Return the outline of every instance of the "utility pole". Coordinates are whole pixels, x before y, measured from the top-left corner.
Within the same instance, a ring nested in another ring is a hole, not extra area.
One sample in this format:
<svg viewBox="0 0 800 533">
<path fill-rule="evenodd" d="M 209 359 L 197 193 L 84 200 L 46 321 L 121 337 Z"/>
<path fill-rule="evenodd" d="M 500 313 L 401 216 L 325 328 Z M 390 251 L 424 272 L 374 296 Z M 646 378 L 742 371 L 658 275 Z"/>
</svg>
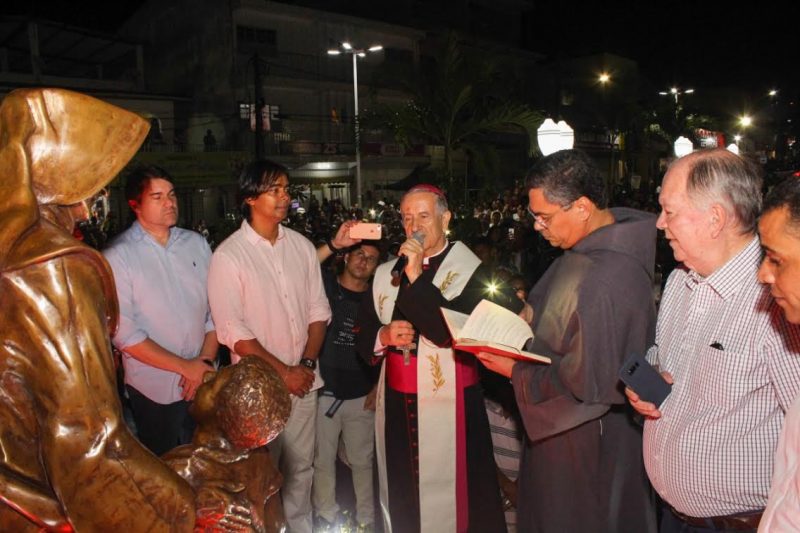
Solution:
<svg viewBox="0 0 800 533">
<path fill-rule="evenodd" d="M 353 63 L 354 107 L 355 144 L 356 166 L 356 171 L 357 201 L 359 207 L 363 209 L 361 170 L 360 147 L 360 131 L 358 97 L 357 58 L 358 60 L 358 54 L 351 54 Z"/>
<path fill-rule="evenodd" d="M 264 105 L 264 100 L 261 91 L 261 80 L 260 61 L 257 50 L 252 57 L 254 72 L 254 100 L 255 124 L 255 134 L 254 138 L 255 146 L 255 159 L 260 160 L 263 156 L 263 122 L 262 109 Z"/>
</svg>

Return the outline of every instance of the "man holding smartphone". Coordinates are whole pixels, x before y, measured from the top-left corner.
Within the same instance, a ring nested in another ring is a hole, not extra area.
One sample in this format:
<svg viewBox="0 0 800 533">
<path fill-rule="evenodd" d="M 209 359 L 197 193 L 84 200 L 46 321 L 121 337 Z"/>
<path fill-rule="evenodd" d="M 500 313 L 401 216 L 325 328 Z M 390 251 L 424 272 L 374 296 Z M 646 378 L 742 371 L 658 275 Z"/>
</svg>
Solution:
<svg viewBox="0 0 800 533">
<path fill-rule="evenodd" d="M 724 149 L 697 151 L 674 162 L 665 176 L 659 200 L 662 209 L 658 221 L 682 267 L 674 270 L 667 282 L 659 313 L 655 345 L 648 351 L 648 362 L 658 365 L 666 380 L 673 384 L 671 393 L 658 409 L 628 389 L 631 405 L 646 417 L 644 432 L 644 460 L 651 482 L 664 501 L 661 532 L 728 530 L 756 531 L 767 500 L 774 454 L 785 413 L 800 390 L 800 337 L 796 327 L 786 323 L 777 304 L 757 278 L 761 251 L 755 231 L 761 204 L 761 180 L 757 171 L 744 159 Z"/>
<path fill-rule="evenodd" d="M 320 355 L 320 371 L 325 383 L 319 393 L 318 404 L 312 499 L 317 517 L 317 529 L 326 531 L 344 525 L 336 499 L 336 459 L 341 439 L 351 469 L 356 500 L 356 520 L 360 528 L 371 531 L 374 526 L 373 478 L 375 402 L 376 368 L 367 364 L 356 352 L 355 341 L 357 330 L 355 326 L 361 301 L 366 295 L 370 282 L 383 254 L 381 241 L 366 240 L 348 247 L 344 255 L 342 272 L 336 275 L 329 270 L 323 271 L 323 282 L 333 316 Z M 359 235 L 351 229 L 361 224 L 346 221 L 341 227 L 351 235 Z M 332 243 L 337 248 L 344 241 L 341 228 Z"/>
</svg>

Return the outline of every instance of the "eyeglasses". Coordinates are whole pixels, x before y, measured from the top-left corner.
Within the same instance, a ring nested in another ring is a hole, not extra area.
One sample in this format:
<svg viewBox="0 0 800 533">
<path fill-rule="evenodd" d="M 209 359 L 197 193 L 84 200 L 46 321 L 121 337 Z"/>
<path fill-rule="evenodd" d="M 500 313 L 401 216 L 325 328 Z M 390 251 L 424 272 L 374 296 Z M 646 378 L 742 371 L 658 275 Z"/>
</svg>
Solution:
<svg viewBox="0 0 800 533">
<path fill-rule="evenodd" d="M 531 210 L 530 205 L 527 206 L 527 210 L 528 212 L 534 220 L 535 223 L 537 223 L 544 229 L 548 228 L 552 220 L 558 213 L 568 211 L 574 205 L 574 201 L 566 205 L 560 207 L 560 209 L 552 213 L 547 214 L 535 213 Z"/>
</svg>

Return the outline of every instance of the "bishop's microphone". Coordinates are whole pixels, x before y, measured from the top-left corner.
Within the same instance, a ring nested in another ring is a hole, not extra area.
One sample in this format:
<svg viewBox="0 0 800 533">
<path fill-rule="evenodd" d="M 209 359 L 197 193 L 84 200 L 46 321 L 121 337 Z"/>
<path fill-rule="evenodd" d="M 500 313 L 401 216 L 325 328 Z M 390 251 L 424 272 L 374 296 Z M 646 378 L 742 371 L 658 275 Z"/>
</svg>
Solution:
<svg viewBox="0 0 800 533">
<path fill-rule="evenodd" d="M 408 261 L 406 256 L 403 255 L 399 257 L 391 271 L 392 281 L 392 286 L 398 286 L 402 275 Z M 410 238 L 423 245 L 425 235 L 423 232 L 418 230 L 412 234 Z"/>
</svg>

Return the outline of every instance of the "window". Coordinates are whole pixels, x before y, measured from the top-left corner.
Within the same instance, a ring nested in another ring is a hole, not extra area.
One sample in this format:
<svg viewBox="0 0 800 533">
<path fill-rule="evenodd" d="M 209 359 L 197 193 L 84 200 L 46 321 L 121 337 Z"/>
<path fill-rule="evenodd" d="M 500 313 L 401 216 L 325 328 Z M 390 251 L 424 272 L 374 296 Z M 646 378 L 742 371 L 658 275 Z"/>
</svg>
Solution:
<svg viewBox="0 0 800 533">
<path fill-rule="evenodd" d="M 237 26 L 237 47 L 243 51 L 249 51 L 254 50 L 265 51 L 273 54 L 277 52 L 277 38 L 276 31 L 271 29 L 250 27 L 246 26 Z"/>
<path fill-rule="evenodd" d="M 389 47 L 385 47 L 383 51 L 385 60 L 388 63 L 411 65 L 413 64 L 413 53 L 411 50 Z"/>
</svg>

